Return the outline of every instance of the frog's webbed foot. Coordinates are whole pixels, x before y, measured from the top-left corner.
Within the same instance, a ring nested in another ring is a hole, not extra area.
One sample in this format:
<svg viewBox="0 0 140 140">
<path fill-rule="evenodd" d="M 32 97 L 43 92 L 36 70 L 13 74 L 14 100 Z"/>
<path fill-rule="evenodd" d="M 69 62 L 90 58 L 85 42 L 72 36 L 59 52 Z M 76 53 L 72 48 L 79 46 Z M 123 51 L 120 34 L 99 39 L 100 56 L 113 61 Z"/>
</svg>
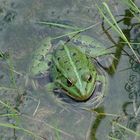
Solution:
<svg viewBox="0 0 140 140">
<path fill-rule="evenodd" d="M 34 90 L 38 89 L 39 86 L 37 81 L 32 78 L 31 78 L 27 73 L 24 77 L 25 82 L 24 83 L 25 87 L 28 88 L 33 88 Z"/>
<path fill-rule="evenodd" d="M 68 110 L 69 108 L 69 104 L 63 100 L 64 99 L 60 97 L 60 93 L 62 92 L 60 89 L 56 88 L 56 87 L 55 83 L 49 83 L 43 87 L 45 91 L 45 92 L 49 93 L 50 96 L 52 101 L 55 103 L 53 104 L 56 104 L 65 110 Z"/>
</svg>

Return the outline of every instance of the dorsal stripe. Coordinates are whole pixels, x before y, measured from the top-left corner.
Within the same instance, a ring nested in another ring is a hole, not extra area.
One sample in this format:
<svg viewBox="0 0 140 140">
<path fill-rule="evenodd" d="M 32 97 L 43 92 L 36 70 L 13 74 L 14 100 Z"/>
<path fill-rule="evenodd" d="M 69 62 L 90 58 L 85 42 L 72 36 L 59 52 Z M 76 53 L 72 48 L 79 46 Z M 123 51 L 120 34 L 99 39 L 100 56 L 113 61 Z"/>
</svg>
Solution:
<svg viewBox="0 0 140 140">
<path fill-rule="evenodd" d="M 71 64 L 75 74 L 77 78 L 78 82 L 80 86 L 80 89 L 82 89 L 82 84 L 80 79 L 81 79 L 77 70 L 76 66 L 73 61 L 71 57 L 70 52 L 68 48 L 69 47 L 64 46 L 64 50 L 65 50 L 68 57 L 70 61 L 70 65 Z"/>
</svg>

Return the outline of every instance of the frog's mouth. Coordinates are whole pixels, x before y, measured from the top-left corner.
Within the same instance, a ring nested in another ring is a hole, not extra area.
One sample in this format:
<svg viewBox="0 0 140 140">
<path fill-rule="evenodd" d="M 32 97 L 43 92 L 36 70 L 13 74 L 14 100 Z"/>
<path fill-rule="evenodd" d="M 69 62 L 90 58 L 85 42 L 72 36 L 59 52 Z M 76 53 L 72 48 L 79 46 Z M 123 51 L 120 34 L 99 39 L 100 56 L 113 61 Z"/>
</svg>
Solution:
<svg viewBox="0 0 140 140">
<path fill-rule="evenodd" d="M 57 90 L 57 96 L 59 92 L 60 99 L 61 97 L 64 101 L 68 102 L 72 102 L 70 101 L 74 102 L 72 101 L 77 102 L 86 102 L 92 98 L 96 98 L 98 96 L 97 92 L 98 90 L 98 94 L 102 89 L 101 82 L 99 85 L 99 82 L 95 82 L 95 84 L 94 82 L 95 88 L 93 88 L 93 89 L 90 96 L 87 96 L 87 99 L 85 96 L 84 99 L 81 97 L 74 98 L 76 97 L 74 97 L 70 94 L 69 93 L 67 89 L 62 86 L 61 85 L 61 89 L 59 90 Z M 79 92 L 77 88 L 77 93 L 81 92 L 80 91 Z"/>
<path fill-rule="evenodd" d="M 63 89 L 61 89 L 63 93 L 65 93 L 66 96 L 70 98 L 74 101 L 79 102 L 85 102 L 90 99 L 93 94 L 92 92 L 91 96 L 89 96 L 89 97 L 85 99 L 81 99 L 80 97 L 80 99 L 78 98 L 76 99 L 67 92 L 69 91 L 66 91 L 66 90 L 62 88 Z"/>
<path fill-rule="evenodd" d="M 65 96 L 67 99 L 69 97 L 70 98 L 74 101 L 79 102 L 86 102 L 91 97 L 93 92 L 94 92 L 95 87 L 93 86 L 91 87 L 93 87 L 89 92 L 88 90 L 89 93 L 85 94 L 81 94 L 85 92 L 82 92 L 75 86 L 76 87 L 68 87 L 68 86 L 63 84 L 60 80 L 56 80 L 58 81 L 54 81 L 61 86 L 60 87 L 59 93 L 61 97 L 61 94 L 63 98 Z M 95 85 L 96 85 L 96 83 L 94 80 L 92 84 Z M 85 90 L 86 93 L 87 90 Z M 72 93 L 74 94 L 69 94 Z M 60 91 L 61 89 L 61 93 Z"/>
<path fill-rule="evenodd" d="M 71 96 L 67 90 L 62 86 L 61 85 L 61 89 L 57 92 L 57 96 L 59 91 L 59 95 L 61 99 L 62 97 L 62 100 L 68 103 L 73 103 L 71 104 L 75 103 L 73 104 L 78 103 L 90 104 L 88 105 L 92 104 L 91 105 L 95 102 L 97 103 L 101 101 L 101 100 L 104 96 L 103 87 L 105 86 L 104 83 L 100 82 L 101 81 L 97 81 L 93 84 L 95 84 L 95 87 L 91 93 L 90 97 L 89 95 L 88 98 L 81 100 L 81 97 L 80 99 L 76 99 L 72 96 Z"/>
<path fill-rule="evenodd" d="M 62 96 L 63 101 L 64 101 L 71 104 L 73 106 L 80 108 L 86 108 L 84 107 L 93 108 L 100 106 L 98 105 L 102 103 L 104 96 L 105 98 L 104 92 L 102 92 L 103 86 L 104 86 L 103 83 L 102 83 L 98 81 L 96 81 L 96 87 L 93 91 L 91 95 L 92 96 L 89 96 L 86 100 L 82 100 L 81 102 L 81 100 L 77 100 L 71 97 L 66 90 L 62 88 L 61 91 L 63 92 L 61 98 Z"/>
</svg>

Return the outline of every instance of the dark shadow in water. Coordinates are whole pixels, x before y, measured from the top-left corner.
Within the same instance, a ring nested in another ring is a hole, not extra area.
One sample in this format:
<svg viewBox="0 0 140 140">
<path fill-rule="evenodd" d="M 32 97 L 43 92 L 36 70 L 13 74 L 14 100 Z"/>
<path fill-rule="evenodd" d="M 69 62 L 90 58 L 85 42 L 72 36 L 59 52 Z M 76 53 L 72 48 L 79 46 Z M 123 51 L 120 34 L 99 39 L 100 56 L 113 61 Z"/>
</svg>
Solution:
<svg viewBox="0 0 140 140">
<path fill-rule="evenodd" d="M 95 120 L 92 125 L 90 132 L 90 138 L 88 139 L 93 140 L 97 140 L 96 135 L 97 130 L 98 132 L 98 128 L 101 122 L 105 117 L 105 115 L 104 116 L 103 113 L 106 114 L 104 112 L 104 107 L 102 107 L 94 109 L 95 112 L 100 113 L 98 114 L 97 115 L 97 116 Z M 100 114 L 101 112 L 102 114 Z"/>
<path fill-rule="evenodd" d="M 115 42 L 111 36 L 109 32 L 109 29 L 105 29 L 104 25 L 104 21 L 102 24 L 102 28 L 104 32 L 107 36 L 109 40 L 115 44 L 116 49 L 114 55 L 115 58 L 114 58 L 111 66 L 107 68 L 104 69 L 109 73 L 107 74 L 113 75 L 114 75 L 114 74 L 116 70 L 118 65 L 121 58 L 122 53 L 123 51 L 126 55 L 130 56 L 129 55 L 124 49 L 125 45 L 125 43 L 121 43 L 125 41 L 120 37 L 118 37 L 118 42 Z M 125 11 L 124 18 L 122 18 L 122 19 L 118 21 L 118 23 L 121 22 L 123 22 L 125 26 L 126 27 L 127 27 L 126 29 L 122 29 L 122 31 L 127 38 L 127 39 L 130 43 L 131 36 L 130 32 L 132 29 L 134 25 L 138 25 L 136 24 L 133 25 L 132 22 L 132 20 L 134 16 L 134 15 L 130 12 L 134 10 L 130 9 L 126 9 Z"/>
<path fill-rule="evenodd" d="M 140 86 L 140 64 L 136 61 L 131 61 L 130 62 L 131 58 L 129 59 L 130 65 L 130 74 L 128 76 L 128 80 L 127 80 L 125 85 L 124 88 L 126 90 L 126 94 L 128 94 L 128 96 L 129 100 L 123 103 L 122 108 L 123 114 L 124 115 L 120 116 L 120 120 L 123 120 L 121 121 L 116 121 L 131 131 L 138 133 L 139 133 L 140 119 Z M 138 140 L 138 137 L 135 135 L 131 136 L 133 135 L 131 133 L 127 133 L 127 130 L 126 132 L 124 128 L 123 132 L 120 128 L 121 127 L 115 127 L 113 131 L 111 131 L 109 135 L 114 138 L 119 139 L 123 139 L 125 137 L 132 137 L 131 139 L 136 139 Z M 135 42 L 140 42 L 140 35 L 139 33 L 135 40 L 139 40 Z M 136 49 L 135 47 L 135 51 L 138 55 L 140 51 L 140 46 L 138 50 L 138 48 Z M 132 55 L 133 57 L 135 56 L 133 55 Z M 139 65 L 136 65 L 137 64 Z"/>
<path fill-rule="evenodd" d="M 135 100 L 135 104 L 137 108 L 137 112 L 140 107 L 140 87 L 139 89 L 140 81 L 140 76 L 138 76 L 140 73 L 140 64 L 135 60 L 135 56 L 133 55 L 128 54 L 124 49 L 125 45 L 124 41 L 121 37 L 118 37 L 118 42 L 115 42 L 111 36 L 109 32 L 109 29 L 105 29 L 104 25 L 104 21 L 102 24 L 103 32 L 107 35 L 108 39 L 114 43 L 116 48 L 115 50 L 114 57 L 112 65 L 108 68 L 105 68 L 105 69 L 109 75 L 113 76 L 114 75 L 121 58 L 122 54 L 123 53 L 129 57 L 130 61 L 130 69 L 135 72 L 134 74 L 130 74 L 130 76 L 128 82 L 129 83 L 126 83 L 125 89 L 128 93 L 129 98 L 130 100 L 129 101 L 124 103 L 122 107 L 122 109 L 124 113 L 125 116 L 127 116 L 126 122 L 126 127 L 136 132 L 140 121 L 140 116 L 135 114 L 133 109 L 134 104 L 134 100 Z M 138 26 L 139 28 L 140 24 L 140 23 L 132 23 L 134 16 L 131 12 L 131 11 L 135 12 L 131 9 L 126 9 L 125 11 L 124 18 L 117 22 L 123 22 L 124 26 L 128 28 L 122 29 L 122 31 L 127 38 L 128 42 L 132 42 L 131 31 L 138 32 L 136 27 Z M 93 140 L 97 140 L 96 133 L 99 126 L 101 122 L 105 117 L 106 116 L 98 115 L 97 114 L 96 120 L 93 122 L 90 135 L 90 139 Z M 138 34 L 137 32 L 137 35 L 133 37 L 135 43 L 136 42 L 140 42 L 140 29 Z M 136 46 L 133 45 L 134 49 L 138 55 L 139 53 L 140 55 L 140 47 Z M 117 130 L 114 130 L 114 135 L 113 133 L 114 138 L 118 138 L 118 135 Z M 125 130 L 121 131 L 121 128 L 119 128 L 119 133 L 124 136 L 125 134 Z M 100 112 L 104 112 L 104 107 L 100 108 Z M 136 77 L 137 74 L 137 79 Z M 137 92 L 136 90 L 137 88 Z"/>
</svg>

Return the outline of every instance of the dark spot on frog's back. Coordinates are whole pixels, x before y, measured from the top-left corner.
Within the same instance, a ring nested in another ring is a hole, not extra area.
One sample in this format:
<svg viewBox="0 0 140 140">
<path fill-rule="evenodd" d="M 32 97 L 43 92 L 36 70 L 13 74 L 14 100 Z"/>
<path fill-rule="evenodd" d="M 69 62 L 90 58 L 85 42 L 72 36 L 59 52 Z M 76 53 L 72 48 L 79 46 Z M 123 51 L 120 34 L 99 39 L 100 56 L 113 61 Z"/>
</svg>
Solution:
<svg viewBox="0 0 140 140">
<path fill-rule="evenodd" d="M 60 59 L 60 57 L 57 57 L 58 62 Z"/>
<path fill-rule="evenodd" d="M 67 71 L 71 70 L 69 69 L 71 68 L 67 68 Z"/>
<path fill-rule="evenodd" d="M 82 68 L 81 67 L 77 70 L 80 71 Z"/>
<path fill-rule="evenodd" d="M 42 45 L 45 47 L 48 45 L 45 43 Z M 42 50 L 44 50 L 43 48 Z"/>
<path fill-rule="evenodd" d="M 76 60 L 75 63 L 79 63 L 80 61 L 81 60 Z"/>
<path fill-rule="evenodd" d="M 69 62 L 68 61 L 64 61 L 65 64 Z"/>
<path fill-rule="evenodd" d="M 49 67 L 52 63 L 50 60 L 48 63 L 48 65 Z"/>
<path fill-rule="evenodd" d="M 57 68 L 56 67 L 57 72 L 59 72 L 61 71 Z"/>
<path fill-rule="evenodd" d="M 76 52 L 74 52 L 73 51 L 72 56 L 76 56 Z"/>
</svg>

